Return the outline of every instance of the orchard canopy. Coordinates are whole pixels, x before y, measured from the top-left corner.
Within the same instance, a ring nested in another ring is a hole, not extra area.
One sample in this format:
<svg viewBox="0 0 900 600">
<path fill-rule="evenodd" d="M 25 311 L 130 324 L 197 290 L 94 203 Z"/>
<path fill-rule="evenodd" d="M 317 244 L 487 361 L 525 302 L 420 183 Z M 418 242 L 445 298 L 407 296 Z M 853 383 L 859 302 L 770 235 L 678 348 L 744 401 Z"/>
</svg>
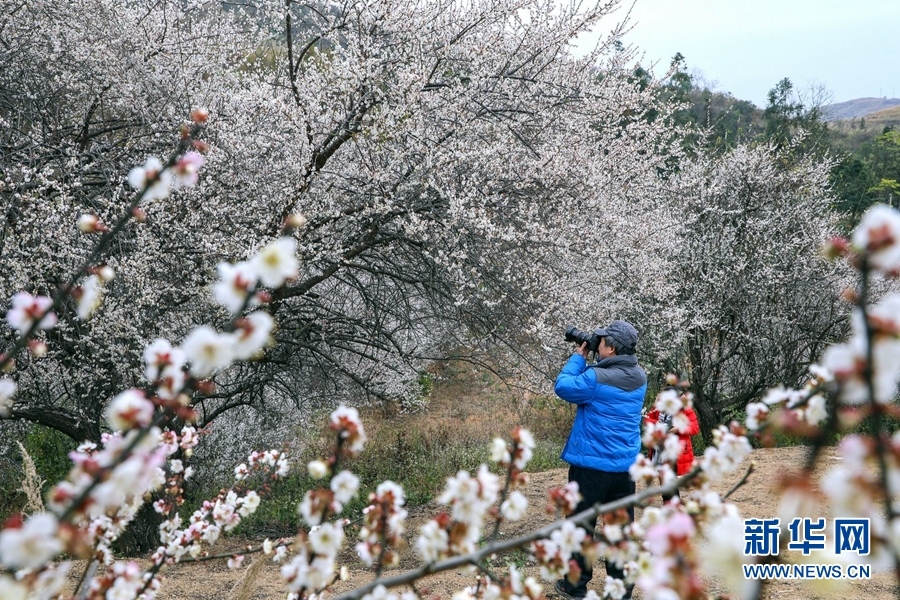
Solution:
<svg viewBox="0 0 900 600">
<path fill-rule="evenodd" d="M 406 410 L 421 408 L 420 372 L 432 361 L 451 356 L 489 363 L 518 385 L 545 392 L 564 349 L 561 332 L 568 322 L 587 328 L 618 318 L 630 319 L 641 330 L 641 357 L 649 368 L 680 370 L 693 376 L 701 393 L 701 419 L 707 436 L 718 418 L 777 381 L 792 381 L 838 331 L 843 316 L 832 298 L 841 273 L 820 261 L 816 251 L 832 227 L 826 183 L 827 163 L 793 157 L 766 145 L 743 146 L 720 158 L 688 146 L 670 116 L 679 106 L 665 100 L 666 72 L 656 79 L 639 70 L 636 54 L 618 41 L 625 13 L 617 1 L 581 6 L 532 1 L 389 1 L 307 4 L 294 2 L 202 3 L 31 0 L 4 7 L 0 39 L 0 195 L 3 205 L 1 295 L 52 293 L 85 258 L 93 241 L 76 227 L 83 213 L 111 223 L 128 207 L 133 191 L 124 174 L 171 149 L 171 136 L 193 106 L 209 109 L 206 162 L 197 186 L 141 203 L 142 222 L 128 224 L 98 260 L 115 271 L 92 318 L 61 310 L 59 325 L 45 334 L 47 354 L 38 360 L 21 355 L 16 364 L 17 400 L 4 413 L 57 429 L 76 440 L 99 440 L 105 407 L 115 392 L 142 381 L 143 347 L 158 337 L 179 341 L 197 324 L 222 322 L 227 314 L 203 291 L 214 283 L 220 261 L 237 262 L 275 239 L 287 215 L 303 214 L 307 223 L 294 234 L 300 266 L 297 277 L 275 293 L 265 310 L 278 321 L 274 344 L 255 358 L 216 375 L 217 392 L 192 396 L 202 426 L 232 412 L 235 424 L 268 421 L 275 440 L 281 416 L 336 401 L 397 403 Z M 573 37 L 591 27 L 605 32 L 593 53 L 573 56 Z M 15 342 L 14 331 L 0 327 L 0 349 Z"/>
</svg>

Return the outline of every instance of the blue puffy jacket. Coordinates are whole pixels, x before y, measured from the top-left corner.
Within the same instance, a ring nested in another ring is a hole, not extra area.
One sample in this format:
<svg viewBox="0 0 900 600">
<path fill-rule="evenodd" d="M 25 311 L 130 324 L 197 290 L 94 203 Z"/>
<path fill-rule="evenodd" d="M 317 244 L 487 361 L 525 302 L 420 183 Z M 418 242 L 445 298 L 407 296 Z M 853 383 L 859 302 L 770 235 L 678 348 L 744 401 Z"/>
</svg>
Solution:
<svg viewBox="0 0 900 600">
<path fill-rule="evenodd" d="M 647 386 L 646 374 L 633 355 L 612 356 L 589 366 L 581 355 L 573 354 L 558 376 L 555 385 L 555 392 L 560 398 L 577 405 L 577 413 L 561 458 L 572 465 L 609 472 L 626 472 L 633 463 L 641 447 L 641 410 Z"/>
</svg>

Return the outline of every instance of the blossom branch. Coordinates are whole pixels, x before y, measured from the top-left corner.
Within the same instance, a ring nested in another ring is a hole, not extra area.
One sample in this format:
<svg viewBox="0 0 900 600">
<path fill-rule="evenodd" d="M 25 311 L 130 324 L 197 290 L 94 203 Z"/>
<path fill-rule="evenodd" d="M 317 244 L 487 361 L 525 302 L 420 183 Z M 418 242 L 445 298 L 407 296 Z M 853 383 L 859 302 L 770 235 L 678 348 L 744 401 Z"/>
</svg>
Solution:
<svg viewBox="0 0 900 600">
<path fill-rule="evenodd" d="M 494 554 L 501 553 L 523 547 L 532 542 L 550 537 L 553 532 L 561 528 L 565 522 L 584 523 L 591 523 L 600 515 L 635 506 L 645 500 L 663 493 L 672 493 L 689 482 L 700 473 L 700 469 L 696 468 L 677 481 L 658 487 L 649 488 L 609 503 L 594 506 L 563 521 L 558 521 L 526 534 L 510 539 L 492 542 L 470 553 L 427 564 L 399 575 L 378 579 L 356 589 L 336 596 L 333 600 L 359 600 L 380 585 L 389 588 L 405 585 L 431 574 L 479 564 Z"/>
</svg>

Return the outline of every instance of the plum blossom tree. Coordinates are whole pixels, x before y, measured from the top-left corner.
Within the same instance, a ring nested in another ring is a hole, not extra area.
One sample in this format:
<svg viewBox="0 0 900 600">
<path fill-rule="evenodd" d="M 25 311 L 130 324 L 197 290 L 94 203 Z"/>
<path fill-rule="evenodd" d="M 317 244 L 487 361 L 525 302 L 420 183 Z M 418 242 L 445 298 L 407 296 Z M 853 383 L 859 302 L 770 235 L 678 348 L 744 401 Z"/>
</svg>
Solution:
<svg viewBox="0 0 900 600">
<path fill-rule="evenodd" d="M 261 288 L 266 283 L 275 293 L 297 274 L 294 239 L 284 236 L 240 264 L 219 266 L 222 279 L 212 287 L 219 301 L 232 306 L 230 323 L 222 333 L 204 324 L 193 329 L 178 347 L 161 338 L 145 348 L 147 387 L 120 392 L 109 405 L 107 419 L 114 433 L 104 434 L 100 444 L 84 443 L 72 455 L 74 466 L 67 479 L 54 486 L 48 498 L 48 511 L 8 521 L 0 533 L 0 563 L 16 577 L 0 572 L 0 590 L 8 598 L 61 598 L 72 562 L 53 562 L 62 552 L 92 560 L 74 591 L 79 598 L 131 597 L 146 600 L 156 597 L 166 567 L 175 563 L 227 558 L 229 568 L 240 568 L 244 555 L 210 556 L 205 548 L 257 510 L 262 498 L 252 486 L 254 473 L 281 478 L 291 469 L 284 451 L 254 452 L 234 470 L 235 485 L 195 511 L 185 527 L 180 516 L 184 484 L 194 470 L 175 454 L 191 456 L 198 441 L 197 430 L 188 424 L 175 432 L 170 423 L 198 419 L 189 394 L 208 385 L 205 379 L 263 348 L 272 326 L 271 317 L 260 320 L 257 304 L 270 302 L 274 294 Z M 743 526 L 736 509 L 710 487 L 736 468 L 751 449 L 744 427 L 735 422 L 716 428 L 712 442 L 689 474 L 676 480 L 669 464 L 655 465 L 639 454 L 629 472 L 634 481 L 660 479 L 663 484 L 509 540 L 497 540 L 500 522 L 520 515 L 527 500 L 514 489 L 524 483 L 535 440 L 527 430 L 515 428 L 511 444 L 494 439 L 490 456 L 505 473 L 505 482 L 483 465 L 474 478 L 464 471 L 449 479 L 438 501 L 451 507 L 421 528 L 416 547 L 426 564 L 410 572 L 390 576 L 383 571 L 399 563 L 397 548 L 405 529 L 404 491 L 392 481 L 382 482 L 370 495 L 355 550 L 375 572 L 375 581 L 339 596 L 340 600 L 391 598 L 390 588 L 408 584 L 407 600 L 420 597 L 415 581 L 435 572 L 470 564 L 482 574 L 477 584 L 461 594 L 471 598 L 523 597 L 543 599 L 543 584 L 511 567 L 508 576 L 495 574 L 485 560 L 497 552 L 527 546 L 544 580 L 579 576 L 572 552 L 595 559 L 601 555 L 625 568 L 625 580 L 607 578 L 603 595 L 621 599 L 634 584 L 653 597 L 700 598 L 704 593 L 696 541 L 702 527 L 710 528 L 709 563 L 733 576 L 754 554 L 734 547 Z M 811 437 L 812 447 L 801 478 L 784 489 L 781 516 L 793 524 L 804 515 L 803 507 L 817 500 L 810 473 L 826 440 L 862 416 L 872 420 L 873 437 L 848 436 L 841 448 L 848 462 L 826 474 L 822 487 L 836 514 L 872 524 L 874 533 L 856 555 L 876 567 L 898 570 L 893 481 L 897 440 L 888 438 L 884 418 L 892 415 L 900 371 L 896 294 L 870 305 L 871 277 L 900 274 L 900 212 L 878 206 L 865 215 L 851 240 L 833 240 L 831 254 L 846 257 L 861 275 L 850 342 L 829 347 L 801 390 L 773 390 L 746 420 L 749 429 L 778 429 Z M 335 436 L 334 455 L 307 467 L 314 477 L 327 479 L 327 486 L 307 491 L 297 509 L 305 525 L 294 540 L 265 541 L 254 550 L 280 561 L 295 553 L 281 571 L 291 599 L 317 596 L 340 578 L 337 557 L 346 538 L 340 518 L 344 505 L 358 493 L 359 479 L 339 466 L 342 457 L 360 452 L 367 439 L 357 410 L 341 406 L 330 415 Z M 20 295 L 5 317 L 20 335 L 17 343 L 0 360 L 0 367 L 10 366 L 27 345 L 34 356 L 34 336 L 59 324 L 57 311 L 66 295 L 80 296 L 68 285 L 53 297 Z M 109 548 L 153 491 L 162 494 L 152 507 L 165 518 L 159 530 L 160 544 L 144 572 L 135 562 L 116 561 Z M 673 413 L 671 433 L 653 426 L 643 437 L 646 444 L 672 459 L 678 434 L 688 423 L 681 411 L 694 402 L 686 383 L 672 376 L 666 381 L 674 387 L 659 394 L 655 408 Z M 185 160 L 180 152 L 137 182 L 136 205 L 147 193 L 164 198 Z M 661 509 L 646 508 L 638 522 L 628 523 L 621 510 L 653 495 L 687 486 L 693 488 L 685 503 L 673 499 Z M 578 488 L 571 484 L 550 494 L 561 516 L 569 515 L 578 501 Z M 126 214 L 98 241 L 91 256 L 95 256 L 133 214 Z M 740 592 L 746 597 L 758 597 L 762 586 L 744 576 Z M 839 557 L 836 528 L 831 553 L 818 558 L 843 564 L 853 557 Z M 3 377 L 4 405 L 18 392 L 15 380 Z M 496 525 L 485 546 L 479 547 L 490 510 Z M 602 513 L 604 523 L 589 537 L 577 524 L 592 523 Z M 196 145 L 190 128 L 181 145 Z M 82 265 L 71 278 L 78 280 L 88 269 Z M 195 113 L 194 123 L 206 121 L 206 113 Z M 863 492 L 848 496 L 853 483 Z M 98 576 L 99 563 L 108 568 Z"/>
<path fill-rule="evenodd" d="M 233 6 L 87 0 L 63 4 L 33 0 L 4 9 L 2 115 L 5 125 L 0 154 L 6 221 L 0 290 L 47 295 L 85 254 L 92 230 L 124 210 L 132 187 L 160 168 L 151 160 L 188 106 L 207 105 L 213 118 L 204 176 L 197 186 L 167 198 L 150 188 L 140 209 L 144 223 L 131 223 L 101 258 L 117 278 L 80 285 L 94 318 L 63 311 L 58 326 L 41 334 L 48 351 L 39 361 L 23 356 L 14 372 L 20 391 L 9 415 L 56 428 L 76 440 L 99 440 L 104 407 L 120 388 L 140 382 L 143 345 L 158 337 L 180 339 L 199 323 L 222 323 L 237 305 L 218 306 L 190 291 L 213 285 L 218 263 L 237 263 L 275 238 L 288 215 L 302 213 L 309 217 L 291 238 L 301 265 L 293 280 L 275 292 L 265 311 L 279 321 L 278 344 L 250 362 L 216 373 L 217 391 L 193 396 L 201 426 L 242 407 L 305 407 L 337 400 L 381 399 L 415 407 L 418 374 L 427 362 L 464 347 L 472 360 L 489 347 L 524 356 L 556 336 L 578 288 L 560 282 L 560 251 L 584 245 L 583 215 L 594 215 L 587 228 L 614 213 L 628 213 L 633 230 L 654 218 L 646 190 L 678 145 L 652 90 L 629 81 L 631 55 L 615 47 L 615 27 L 592 54 L 576 60 L 568 51 L 571 37 L 611 15 L 618 2 L 604 2 L 583 10 L 535 2 L 380 2 L 333 5 L 263 2 Z M 247 284 L 237 272 L 216 289 L 220 299 Z M 172 183 L 193 181 L 197 166 L 189 156 Z M 4 329 L 2 345 L 12 344 L 12 332 Z M 539 349 L 527 358 L 546 361 Z"/>
<path fill-rule="evenodd" d="M 781 153 L 771 146 L 741 147 L 719 158 L 701 157 L 670 179 L 660 198 L 663 203 L 677 207 L 682 216 L 669 268 L 678 274 L 671 301 L 682 309 L 668 327 L 678 333 L 662 342 L 668 345 L 669 369 L 689 374 L 702 431 L 707 440 L 718 422 L 780 382 L 793 385 L 802 379 L 808 365 L 816 361 L 826 345 L 839 339 L 846 328 L 847 305 L 838 299 L 840 290 L 852 283 L 846 266 L 828 261 L 820 251 L 824 241 L 836 231 L 826 183 L 830 165 L 807 157 L 785 166 Z"/>
<path fill-rule="evenodd" d="M 598 314 L 587 293 L 622 279 L 603 310 L 646 311 L 659 299 L 681 299 L 656 318 L 697 318 L 692 305 L 722 306 L 686 293 L 711 278 L 736 303 L 746 291 L 724 286 L 722 271 L 751 288 L 749 314 L 772 299 L 812 313 L 823 296 L 785 297 L 799 282 L 774 250 L 756 279 L 748 265 L 764 233 L 788 229 L 776 248 L 806 258 L 825 222 L 812 218 L 822 185 L 815 165 L 780 172 L 766 150 L 737 149 L 723 164 L 681 161 L 681 173 L 664 172 L 679 146 L 652 91 L 629 77 L 629 55 L 615 50 L 615 33 L 591 56 L 574 60 L 566 50 L 571 36 L 608 14 L 615 2 L 583 11 L 530 2 L 403 3 L 384 1 L 328 6 L 260 3 L 223 11 L 216 4 L 121 3 L 99 0 L 55 4 L 38 0 L 2 9 L 2 80 L 4 232 L 2 290 L 10 300 L 2 333 L 0 415 L 43 423 L 81 440 L 70 475 L 50 491 L 47 511 L 9 521 L 0 532 L 0 593 L 8 598 L 62 598 L 70 555 L 90 560 L 75 593 L 79 598 L 155 598 L 168 565 L 220 559 L 239 569 L 244 555 L 210 556 L 209 547 L 261 505 L 261 478 L 282 478 L 291 468 L 284 450 L 253 451 L 234 470 L 234 483 L 182 520 L 179 509 L 198 439 L 198 428 L 242 406 L 341 398 L 350 385 L 376 397 L 403 398 L 416 367 L 460 342 L 502 343 L 529 359 L 528 342 L 546 342 L 565 311 Z M 698 533 L 709 527 L 713 563 L 727 575 L 752 558 L 735 550 L 741 516 L 713 487 L 751 451 L 746 429 L 808 435 L 813 448 L 798 484 L 784 491 L 786 520 L 802 516 L 795 497 L 818 498 L 810 473 L 825 441 L 861 416 L 871 421 L 873 437 L 849 436 L 841 448 L 846 463 L 828 473 L 821 486 L 837 514 L 871 520 L 874 565 L 897 570 L 897 440 L 887 435 L 900 367 L 895 295 L 872 305 L 872 278 L 897 276 L 900 213 L 881 207 L 867 214 L 853 237 L 831 247 L 861 274 L 850 342 L 829 347 L 798 390 L 778 389 L 748 410 L 747 428 L 736 422 L 710 429 L 710 444 L 689 475 L 676 480 L 671 468 L 637 457 L 630 473 L 635 480 L 660 479 L 664 484 L 512 539 L 499 539 L 497 523 L 521 515 L 527 500 L 519 491 L 535 440 L 521 428 L 490 446 L 499 476 L 486 467 L 451 478 L 438 500 L 448 508 L 423 527 L 414 544 L 424 563 L 412 572 L 392 575 L 406 519 L 403 488 L 385 481 L 372 492 L 355 548 L 377 577 L 340 598 L 387 599 L 427 574 L 468 565 L 479 571 L 480 581 L 461 597 L 541 600 L 544 584 L 513 569 L 499 576 L 486 565 L 492 553 L 527 547 L 545 581 L 573 575 L 572 552 L 615 561 L 625 567 L 626 581 L 608 580 L 604 594 L 617 599 L 633 584 L 652 597 L 702 598 Z M 307 467 L 324 485 L 307 492 L 297 508 L 303 527 L 294 540 L 263 541 L 254 551 L 281 562 L 286 591 L 295 599 L 315 598 L 338 579 L 344 507 L 359 491 L 359 480 L 340 463 L 367 441 L 357 410 L 341 405 L 331 415 L 335 452 Z M 671 457 L 685 406 L 710 400 L 710 366 L 778 368 L 714 339 L 714 358 L 691 359 L 698 390 L 661 394 L 656 405 L 672 412 L 674 432 L 650 431 L 644 440 Z M 111 547 L 152 493 L 163 522 L 149 569 L 114 558 Z M 691 487 L 687 496 L 628 523 L 620 510 L 675 487 Z M 716 265 L 717 240 L 691 232 L 708 220 L 720 225 L 717 235 L 741 261 Z M 579 491 L 571 485 L 550 494 L 560 517 L 571 515 Z M 183 126 L 179 149 L 164 163 L 166 131 Z M 670 266 L 696 255 L 701 267 L 673 279 Z M 828 290 L 833 272 L 810 259 L 807 267 Z M 185 125 L 180 116 L 193 104 L 211 106 Z M 834 322 L 817 314 L 809 327 L 824 327 L 823 348 Z M 593 538 L 576 527 L 605 515 Z M 820 346 L 802 342 L 796 352 L 815 360 Z M 768 209 L 780 215 L 779 228 L 756 216 Z M 735 346 L 754 329 L 727 329 Z M 716 308 L 700 332 L 721 326 Z M 196 136 L 211 118 L 209 144 Z M 749 584 L 741 592 L 756 597 L 761 586 Z"/>
</svg>

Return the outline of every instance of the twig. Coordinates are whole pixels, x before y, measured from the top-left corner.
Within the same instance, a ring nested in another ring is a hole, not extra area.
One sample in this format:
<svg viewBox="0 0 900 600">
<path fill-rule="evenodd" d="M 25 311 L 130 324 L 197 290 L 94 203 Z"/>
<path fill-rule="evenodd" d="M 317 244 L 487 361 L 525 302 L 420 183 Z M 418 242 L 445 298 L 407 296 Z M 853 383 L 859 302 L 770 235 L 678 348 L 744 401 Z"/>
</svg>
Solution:
<svg viewBox="0 0 900 600">
<path fill-rule="evenodd" d="M 474 552 L 428 564 L 402 574 L 387 578 L 379 578 L 359 588 L 334 597 L 332 600 L 358 600 L 375 589 L 379 584 L 389 588 L 406 585 L 426 575 L 478 564 L 490 555 L 507 551 L 523 546 L 531 542 L 547 538 L 556 530 L 560 528 L 565 521 L 558 521 L 540 529 L 516 538 L 492 542 Z M 666 485 L 647 489 L 627 497 L 605 504 L 596 504 L 591 508 L 569 518 L 568 521 L 577 523 L 594 521 L 601 514 L 633 506 L 646 499 L 665 493 L 673 493 L 693 479 L 700 473 L 700 467 L 695 467 L 692 471 L 675 481 Z"/>
<path fill-rule="evenodd" d="M 728 499 L 731 495 L 741 487 L 746 484 L 749 479 L 750 475 L 754 472 L 756 464 L 754 460 L 750 465 L 742 478 L 724 495 L 722 499 L 724 500 Z"/>
</svg>

